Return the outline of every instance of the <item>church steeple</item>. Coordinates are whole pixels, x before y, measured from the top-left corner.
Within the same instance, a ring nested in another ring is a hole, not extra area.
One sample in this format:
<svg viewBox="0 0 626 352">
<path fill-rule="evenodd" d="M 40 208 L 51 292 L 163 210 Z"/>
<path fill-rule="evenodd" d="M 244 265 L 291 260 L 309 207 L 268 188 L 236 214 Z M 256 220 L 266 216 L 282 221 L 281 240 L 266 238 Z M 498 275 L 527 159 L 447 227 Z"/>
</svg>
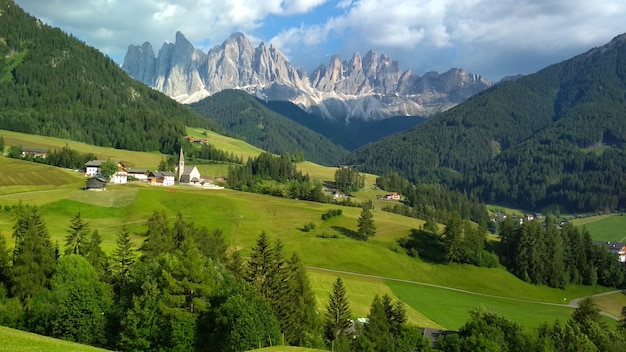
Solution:
<svg viewBox="0 0 626 352">
<path fill-rule="evenodd" d="M 180 182 L 182 175 L 184 171 L 184 159 L 183 150 L 182 146 L 181 146 L 179 154 L 178 167 L 178 173 L 177 177 L 179 183 Z"/>
</svg>

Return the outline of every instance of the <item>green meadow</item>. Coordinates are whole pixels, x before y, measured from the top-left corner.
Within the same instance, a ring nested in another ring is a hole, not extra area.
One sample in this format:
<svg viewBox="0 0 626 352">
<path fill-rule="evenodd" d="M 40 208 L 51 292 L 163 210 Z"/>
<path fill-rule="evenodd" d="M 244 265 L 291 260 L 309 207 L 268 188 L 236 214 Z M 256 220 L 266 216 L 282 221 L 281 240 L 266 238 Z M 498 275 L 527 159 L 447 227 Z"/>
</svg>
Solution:
<svg viewBox="0 0 626 352">
<path fill-rule="evenodd" d="M 60 352 L 64 351 L 85 352 L 108 351 L 103 349 L 62 340 L 35 334 L 23 331 L 0 326 L 0 342 L 1 340 L 0 351 L 15 352 Z"/>
<path fill-rule="evenodd" d="M 585 226 L 594 240 L 603 241 L 622 242 L 622 243 L 626 242 L 626 216 L 622 214 L 607 214 L 572 220 L 572 224 L 579 226 Z"/>
</svg>

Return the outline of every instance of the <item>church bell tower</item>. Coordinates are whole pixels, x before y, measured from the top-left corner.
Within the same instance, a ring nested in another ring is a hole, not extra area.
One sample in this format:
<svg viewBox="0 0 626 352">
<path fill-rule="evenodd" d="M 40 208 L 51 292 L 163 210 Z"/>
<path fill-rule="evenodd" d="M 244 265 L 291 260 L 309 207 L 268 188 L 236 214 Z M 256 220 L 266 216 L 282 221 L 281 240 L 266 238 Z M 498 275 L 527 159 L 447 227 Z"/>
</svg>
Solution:
<svg viewBox="0 0 626 352">
<path fill-rule="evenodd" d="M 177 174 L 177 178 L 178 182 L 180 182 L 182 175 L 184 171 L 184 158 L 182 146 L 181 146 L 179 154 L 178 167 Z"/>
</svg>

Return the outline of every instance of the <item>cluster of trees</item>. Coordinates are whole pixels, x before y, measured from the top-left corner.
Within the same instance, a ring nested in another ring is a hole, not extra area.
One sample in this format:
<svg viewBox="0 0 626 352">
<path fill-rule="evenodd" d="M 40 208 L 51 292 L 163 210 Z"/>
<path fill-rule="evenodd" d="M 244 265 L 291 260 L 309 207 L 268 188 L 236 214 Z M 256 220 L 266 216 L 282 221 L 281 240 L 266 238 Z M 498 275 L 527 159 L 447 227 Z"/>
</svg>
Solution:
<svg viewBox="0 0 626 352">
<path fill-rule="evenodd" d="M 219 123 L 221 127 L 232 135 L 242 139 L 249 143 L 269 152 L 280 155 L 284 153 L 292 153 L 297 150 L 301 150 L 308 160 L 324 165 L 334 165 L 347 154 L 346 150 L 335 144 L 325 137 L 267 108 L 249 94 L 240 90 L 224 90 L 191 105 L 191 109 L 202 115 L 213 119 Z"/>
<path fill-rule="evenodd" d="M 331 344 L 330 349 L 334 351 L 345 352 L 414 351 L 429 351 L 429 341 L 423 338 L 421 333 L 417 327 L 407 324 L 406 311 L 402 301 L 394 301 L 387 294 L 382 297 L 376 296 L 373 301 L 366 321 L 351 320 L 351 311 L 345 287 L 341 278 L 337 278 L 333 286 L 326 309 L 324 329 L 326 338 Z"/>
<path fill-rule="evenodd" d="M 220 149 L 209 143 L 200 145 L 199 149 L 190 142 L 184 138 L 181 145 L 185 153 L 185 157 L 188 163 L 193 164 L 220 163 L 231 163 L 240 165 L 244 163 L 243 157 L 235 155 L 233 152 L 228 153 Z"/>
<path fill-rule="evenodd" d="M 488 311 L 481 307 L 471 311 L 469 320 L 457 333 L 448 335 L 439 339 L 437 348 L 445 352 L 468 351 L 587 351 L 626 351 L 626 330 L 623 322 L 617 329 L 609 327 L 603 320 L 595 302 L 589 297 L 580 302 L 579 306 L 565 323 L 557 320 L 552 323 L 545 323 L 537 329 L 529 330 L 504 316 Z"/>
<path fill-rule="evenodd" d="M 479 196 L 484 202 L 510 205 L 519 208 L 563 207 L 562 211 L 575 212 L 617 210 L 626 208 L 626 150 L 626 130 L 623 124 L 626 108 L 623 92 L 626 87 L 626 76 L 623 71 L 626 43 L 616 39 L 606 50 L 597 50 L 549 67 L 535 74 L 499 84 L 411 130 L 387 138 L 359 149 L 350 155 L 344 162 L 361 165 L 363 171 L 379 174 L 396 171 L 414 183 L 440 183 Z"/>
<path fill-rule="evenodd" d="M 336 170 L 334 177 L 335 183 L 336 188 L 340 190 L 345 193 L 355 192 L 363 188 L 365 181 L 365 177 L 356 168 L 352 167 L 341 167 Z"/>
<path fill-rule="evenodd" d="M 376 185 L 380 188 L 387 191 L 401 193 L 404 197 L 404 202 L 386 206 L 382 210 L 420 219 L 445 223 L 455 214 L 460 214 L 463 219 L 470 219 L 476 222 L 489 222 L 489 216 L 485 205 L 474 196 L 454 190 L 450 190 L 444 186 L 436 184 L 427 184 L 421 183 L 416 185 L 412 184 L 406 179 L 396 172 L 390 172 L 376 179 Z"/>
<path fill-rule="evenodd" d="M 228 185 L 232 189 L 289 198 L 323 202 L 328 201 L 323 192 L 321 183 L 310 179 L 309 175 L 304 175 L 297 170 L 289 154 L 284 154 L 279 157 L 274 157 L 272 154 L 263 152 L 257 158 L 249 158 L 243 166 L 239 167 L 233 166 L 229 167 L 227 179 Z"/>
<path fill-rule="evenodd" d="M 422 229 L 414 229 L 409 237 L 399 239 L 398 244 L 406 250 L 408 255 L 421 258 L 424 260 L 436 263 L 452 263 L 450 262 L 469 264 L 481 267 L 498 267 L 499 259 L 496 254 L 486 249 L 486 227 L 483 222 L 477 226 L 467 219 L 462 219 L 458 214 L 454 214 L 446 223 L 446 227 L 442 234 L 438 234 L 438 226 L 433 220 L 427 220 Z"/>
<path fill-rule="evenodd" d="M 22 146 L 10 146 L 7 152 L 7 156 L 11 158 L 19 159 L 36 162 L 58 167 L 74 169 L 79 169 L 83 168 L 85 163 L 96 158 L 95 154 L 91 153 L 81 153 L 71 148 L 67 145 L 66 145 L 60 149 L 48 150 L 46 158 L 35 157 L 31 155 L 22 156 L 21 151 Z"/>
<path fill-rule="evenodd" d="M 580 230 L 576 227 L 566 223 L 559 229 L 552 217 L 548 217 L 545 230 L 538 221 L 525 222 L 521 225 L 508 218 L 500 225 L 499 234 L 501 241 L 499 245 L 499 253 L 501 260 L 517 277 L 528 282 L 562 288 L 568 284 L 594 285 L 598 284 L 608 287 L 622 287 L 625 282 L 625 268 L 617 259 L 615 254 L 609 252 L 606 248 L 594 244 L 587 230 Z"/>
</svg>

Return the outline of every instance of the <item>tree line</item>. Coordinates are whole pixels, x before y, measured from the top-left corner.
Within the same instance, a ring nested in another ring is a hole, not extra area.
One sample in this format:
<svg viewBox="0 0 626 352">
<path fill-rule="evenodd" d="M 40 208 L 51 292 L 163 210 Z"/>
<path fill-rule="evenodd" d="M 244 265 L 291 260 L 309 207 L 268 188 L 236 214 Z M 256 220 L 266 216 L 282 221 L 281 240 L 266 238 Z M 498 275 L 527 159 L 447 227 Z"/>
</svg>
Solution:
<svg viewBox="0 0 626 352">
<path fill-rule="evenodd" d="M 563 224 L 560 229 L 551 215 L 547 220 L 545 229 L 538 221 L 525 222 L 521 225 L 508 218 L 502 222 L 498 233 L 501 240 L 498 250 L 502 262 L 514 274 L 521 279 L 531 283 L 561 288 L 568 284 L 587 285 L 593 285 L 597 284 L 608 287 L 620 288 L 624 286 L 626 269 L 618 260 L 617 255 L 612 253 L 602 246 L 594 244 L 589 233 L 586 229 L 581 230 L 570 224 Z"/>
</svg>

